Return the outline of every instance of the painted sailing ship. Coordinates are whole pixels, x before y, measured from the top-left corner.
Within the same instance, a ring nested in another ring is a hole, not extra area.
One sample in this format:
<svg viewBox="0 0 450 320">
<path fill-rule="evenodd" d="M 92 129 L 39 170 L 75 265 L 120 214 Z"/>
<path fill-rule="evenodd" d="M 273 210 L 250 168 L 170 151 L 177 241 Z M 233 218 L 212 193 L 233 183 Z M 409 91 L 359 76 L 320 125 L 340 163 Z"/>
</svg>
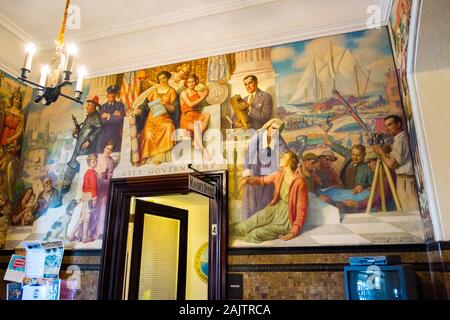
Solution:
<svg viewBox="0 0 450 320">
<path fill-rule="evenodd" d="M 324 57 L 319 57 L 316 54 L 305 70 L 300 80 L 294 93 L 288 103 L 290 105 L 307 108 L 306 114 L 314 114 L 318 117 L 322 118 L 326 118 L 333 115 L 333 107 L 340 104 L 334 95 L 332 91 L 337 90 L 356 104 L 362 104 L 365 96 L 370 89 L 370 71 L 363 68 L 357 60 L 350 49 L 338 47 L 331 42 L 329 48 Z"/>
</svg>

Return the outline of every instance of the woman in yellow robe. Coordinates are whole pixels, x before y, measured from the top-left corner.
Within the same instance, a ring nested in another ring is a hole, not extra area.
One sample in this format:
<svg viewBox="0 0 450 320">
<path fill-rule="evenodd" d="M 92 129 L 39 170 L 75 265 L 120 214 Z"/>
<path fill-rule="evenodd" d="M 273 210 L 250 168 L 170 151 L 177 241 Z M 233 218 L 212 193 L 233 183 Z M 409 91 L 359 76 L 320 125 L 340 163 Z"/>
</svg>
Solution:
<svg viewBox="0 0 450 320">
<path fill-rule="evenodd" d="M 169 154 L 174 145 L 173 136 L 175 127 L 170 117 L 168 112 L 174 112 L 175 108 L 173 104 L 176 98 L 176 90 L 167 83 L 171 75 L 168 71 L 161 71 L 158 75 L 158 84 L 149 94 L 147 98 L 148 102 L 149 112 L 141 134 L 139 143 L 140 147 L 140 164 L 145 164 L 149 159 L 153 164 L 158 164 L 164 161 L 168 161 L 170 158 Z"/>
</svg>

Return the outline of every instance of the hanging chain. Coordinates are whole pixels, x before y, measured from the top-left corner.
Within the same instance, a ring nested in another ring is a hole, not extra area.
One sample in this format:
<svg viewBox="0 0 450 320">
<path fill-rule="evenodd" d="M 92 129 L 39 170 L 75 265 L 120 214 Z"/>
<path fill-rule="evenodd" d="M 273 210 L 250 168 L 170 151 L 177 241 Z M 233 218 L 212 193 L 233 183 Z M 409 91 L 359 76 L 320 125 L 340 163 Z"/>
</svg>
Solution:
<svg viewBox="0 0 450 320">
<path fill-rule="evenodd" d="M 56 39 L 56 44 L 57 48 L 62 49 L 64 42 L 64 37 L 66 29 L 66 25 L 68 13 L 68 9 L 70 5 L 70 0 L 66 0 L 65 10 L 64 13 L 63 20 L 61 24 L 57 40 Z"/>
</svg>

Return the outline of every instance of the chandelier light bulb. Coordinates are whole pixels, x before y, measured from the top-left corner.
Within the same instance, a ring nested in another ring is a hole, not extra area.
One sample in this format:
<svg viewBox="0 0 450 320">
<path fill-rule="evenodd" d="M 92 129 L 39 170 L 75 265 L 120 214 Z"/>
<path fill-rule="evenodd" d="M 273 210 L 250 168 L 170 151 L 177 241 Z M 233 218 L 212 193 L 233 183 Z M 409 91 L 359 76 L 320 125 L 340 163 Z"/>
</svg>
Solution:
<svg viewBox="0 0 450 320">
<path fill-rule="evenodd" d="M 82 92 L 82 90 L 84 79 L 87 73 L 86 68 L 84 66 L 80 66 L 82 67 L 78 68 L 78 76 L 76 88 L 76 91 Z"/>
<path fill-rule="evenodd" d="M 26 47 L 25 49 L 26 53 L 25 63 L 24 64 L 23 69 L 25 69 L 29 71 L 31 71 L 32 62 L 34 55 L 35 54 L 37 50 L 36 46 L 32 43 L 29 43 Z"/>
<path fill-rule="evenodd" d="M 41 69 L 41 75 L 39 85 L 43 86 L 45 87 L 46 85 L 47 77 L 50 71 L 50 69 L 49 65 L 43 65 Z"/>
<path fill-rule="evenodd" d="M 76 45 L 74 44 L 69 44 L 67 48 L 67 53 L 70 55 L 76 55 L 78 53 L 78 49 Z"/>
<path fill-rule="evenodd" d="M 77 48 L 74 44 L 70 44 L 67 48 L 67 52 L 66 61 L 64 68 L 64 72 L 66 73 L 66 80 L 69 80 L 70 78 L 70 74 L 72 73 L 74 62 L 74 57 L 77 53 Z"/>
</svg>

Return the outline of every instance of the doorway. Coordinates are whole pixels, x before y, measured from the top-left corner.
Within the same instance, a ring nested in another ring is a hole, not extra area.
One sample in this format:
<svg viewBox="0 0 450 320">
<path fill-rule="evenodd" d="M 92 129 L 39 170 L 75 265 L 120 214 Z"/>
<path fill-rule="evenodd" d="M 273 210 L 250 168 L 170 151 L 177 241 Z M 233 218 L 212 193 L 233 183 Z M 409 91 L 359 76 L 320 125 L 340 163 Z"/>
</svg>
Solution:
<svg viewBox="0 0 450 320">
<path fill-rule="evenodd" d="M 142 236 L 145 230 L 145 220 L 155 216 L 167 218 L 159 212 L 163 211 L 170 211 L 189 217 L 188 213 L 181 214 L 183 210 L 182 206 L 177 206 L 176 210 L 164 208 L 156 208 L 155 205 L 165 207 L 164 203 L 151 203 L 143 201 L 136 202 L 136 209 L 143 207 L 144 214 L 136 211 L 134 215 L 130 215 L 130 210 L 133 198 L 147 199 L 156 199 L 162 196 L 177 196 L 189 194 L 189 174 L 176 174 L 178 175 L 157 176 L 121 179 L 113 179 L 110 188 L 102 256 L 102 263 L 99 281 L 98 298 L 104 300 L 121 300 L 124 296 L 124 292 L 128 289 L 127 299 L 150 298 L 156 299 L 155 291 L 144 288 L 145 284 L 139 284 L 139 278 L 133 277 L 141 272 L 142 249 L 143 245 Z M 227 197 L 227 184 L 225 171 L 206 173 L 196 177 L 204 180 L 216 186 L 216 197 L 208 200 L 208 224 L 207 259 L 207 298 L 211 300 L 226 299 L 226 267 Z M 186 299 L 184 295 L 177 292 L 186 284 L 186 280 L 180 279 L 180 267 L 186 259 L 179 250 L 183 245 L 181 241 L 177 241 L 178 247 L 169 249 L 178 251 L 176 266 L 177 270 L 176 283 L 177 299 Z M 127 241 L 131 234 L 133 241 L 131 259 L 127 262 Z M 178 240 L 182 238 L 181 225 L 181 219 L 177 227 L 173 224 L 173 230 L 178 230 Z M 130 222 L 139 222 L 130 230 Z M 129 271 L 130 277 L 127 283 L 127 276 Z M 186 272 L 186 263 L 183 271 Z M 139 294 L 139 286 L 142 290 Z"/>
<path fill-rule="evenodd" d="M 125 290 L 124 299 L 133 300 L 184 300 L 186 292 L 186 273 L 188 226 L 189 211 L 142 200 L 136 200 L 134 209 L 135 215 L 133 225 L 132 242 L 128 243 L 127 258 L 130 258 L 125 275 Z"/>
</svg>

